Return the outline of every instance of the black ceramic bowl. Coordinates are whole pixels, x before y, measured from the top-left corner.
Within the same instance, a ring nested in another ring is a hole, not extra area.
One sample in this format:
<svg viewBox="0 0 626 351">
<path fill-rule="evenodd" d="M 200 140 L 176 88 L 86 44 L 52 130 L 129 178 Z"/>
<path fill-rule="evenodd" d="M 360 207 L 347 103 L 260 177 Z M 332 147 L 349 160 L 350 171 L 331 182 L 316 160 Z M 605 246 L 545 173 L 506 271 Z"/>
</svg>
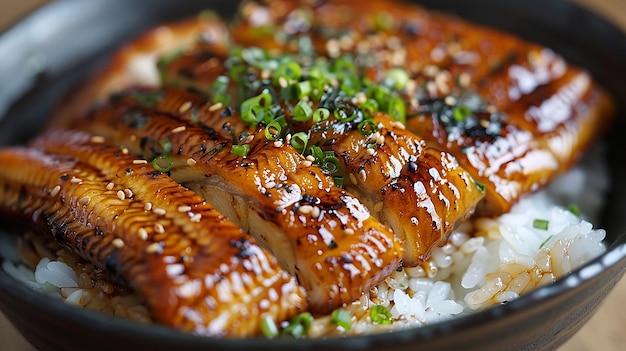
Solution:
<svg viewBox="0 0 626 351">
<path fill-rule="evenodd" d="M 626 163 L 622 157 L 626 139 L 626 36 L 603 20 L 571 3 L 558 0 L 503 1 L 499 0 L 424 0 L 424 4 L 434 8 L 455 12 L 468 19 L 506 30 L 553 48 L 573 63 L 587 68 L 621 102 L 619 119 L 609 138 L 610 150 L 609 155 L 613 184 L 600 226 L 607 229 L 609 250 L 600 257 L 550 286 L 541 288 L 510 303 L 450 321 L 422 328 L 368 336 L 319 340 L 230 340 L 194 337 L 163 327 L 137 325 L 127 321 L 72 307 L 35 292 L 0 271 L 0 308 L 30 342 L 41 350 L 124 350 L 128 349 L 169 350 L 302 350 L 306 349 L 371 350 L 461 350 L 554 349 L 576 333 L 626 271 L 626 215 L 626 177 Z M 156 23 L 179 18 L 210 7 L 227 16 L 236 6 L 235 2 L 203 0 L 172 1 L 168 0 L 91 0 L 54 2 L 25 19 L 0 37 L 0 116 L 0 145 L 19 143 L 35 133 L 55 101 L 98 64 L 102 63 L 116 46 Z"/>
</svg>

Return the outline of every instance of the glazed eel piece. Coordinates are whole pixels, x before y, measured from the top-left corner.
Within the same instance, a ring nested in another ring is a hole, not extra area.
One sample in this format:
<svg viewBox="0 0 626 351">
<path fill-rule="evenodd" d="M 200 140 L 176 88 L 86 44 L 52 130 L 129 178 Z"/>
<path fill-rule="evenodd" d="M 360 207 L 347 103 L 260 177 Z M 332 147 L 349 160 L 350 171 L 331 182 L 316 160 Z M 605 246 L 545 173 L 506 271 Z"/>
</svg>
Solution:
<svg viewBox="0 0 626 351">
<path fill-rule="evenodd" d="M 180 118 L 178 114 L 166 114 L 144 106 L 125 104 L 114 100 L 91 111 L 85 120 L 77 122 L 81 128 L 97 134 L 114 144 L 127 148 L 131 153 L 161 165 L 174 180 L 197 192 L 271 251 L 285 269 L 289 271 L 306 290 L 311 311 L 318 313 L 325 313 L 358 299 L 362 294 L 387 277 L 400 263 L 403 253 L 402 245 L 387 228 L 373 218 L 359 200 L 334 184 L 332 179 L 305 159 L 289 145 L 278 145 L 266 139 L 262 128 L 234 144 L 232 139 L 223 137 L 207 126 Z M 144 95 L 142 101 L 149 105 L 161 99 L 159 91 Z M 189 103 L 179 107 L 181 113 L 190 108 Z M 248 150 L 243 157 L 241 150 Z"/>
<path fill-rule="evenodd" d="M 0 162 L 4 165 L 0 177 L 0 209 L 3 214 L 31 221 L 41 229 L 50 233 L 61 245 L 126 283 L 139 293 L 157 320 L 171 327 L 201 335 L 242 337 L 259 335 L 262 316 L 270 316 L 279 322 L 307 309 L 305 292 L 288 273 L 281 269 L 274 257 L 197 195 L 137 158 L 86 133 L 74 131 L 52 131 L 37 138 L 30 147 L 0 148 Z"/>
<path fill-rule="evenodd" d="M 343 104 L 358 113 L 358 107 L 352 105 L 350 97 L 340 96 L 331 103 L 338 106 L 329 110 L 329 119 L 315 123 L 293 121 L 292 117 L 288 116 L 290 135 L 281 135 L 275 142 L 288 144 L 288 139 L 300 132 L 307 134 L 307 147 L 301 151 L 309 161 L 321 166 L 336 167 L 328 163 L 328 152 L 337 157 L 338 168 L 331 175 L 343 178 L 343 187 L 358 198 L 378 220 L 392 228 L 394 233 L 404 244 L 405 253 L 402 262 L 408 266 L 418 265 L 428 257 L 431 249 L 444 243 L 456 224 L 470 216 L 483 193 L 473 180 L 456 162 L 449 154 L 425 146 L 422 140 L 403 128 L 402 124 L 381 113 L 371 120 L 377 131 L 366 135 L 359 131 L 357 127 L 362 121 L 361 117 L 349 122 L 340 121 L 334 114 Z M 243 121 L 238 111 L 221 103 L 211 103 L 201 95 L 178 89 L 133 89 L 117 94 L 111 99 L 112 103 L 139 108 L 145 107 L 145 97 L 159 95 L 158 99 L 151 100 L 154 110 L 172 115 L 184 120 L 193 120 L 227 138 L 244 133 L 253 133 L 255 127 L 251 127 Z M 199 82 L 213 82 L 223 71 L 212 69 L 213 73 L 206 73 L 193 77 Z M 325 158 L 310 154 L 313 146 L 325 152 Z M 274 103 L 288 105 L 289 101 L 283 101 L 276 97 Z M 246 67 L 246 71 L 256 77 L 253 67 Z M 284 110 L 289 114 L 294 106 L 287 106 Z M 231 96 L 234 101 L 237 97 L 234 92 Z M 182 57 L 171 62 L 178 63 Z M 320 107 L 314 103 L 313 108 Z"/>
<path fill-rule="evenodd" d="M 558 173 L 570 167 L 595 138 L 606 129 L 614 107 L 607 93 L 593 81 L 587 72 L 568 64 L 563 58 L 549 49 L 502 32 L 470 23 L 454 16 L 427 10 L 417 5 L 400 2 L 364 2 L 353 0 L 337 0 L 314 2 L 290 0 L 284 1 L 244 1 L 231 32 L 234 41 L 243 46 L 260 46 L 275 53 L 308 50 L 332 58 L 351 55 L 368 78 L 375 82 L 384 82 L 389 71 L 401 68 L 407 77 L 407 83 L 394 89 L 407 103 L 407 127 L 432 145 L 452 153 L 463 167 L 487 187 L 487 195 L 479 207 L 480 212 L 491 214 L 506 212 L 519 197 L 544 185 Z"/>
</svg>

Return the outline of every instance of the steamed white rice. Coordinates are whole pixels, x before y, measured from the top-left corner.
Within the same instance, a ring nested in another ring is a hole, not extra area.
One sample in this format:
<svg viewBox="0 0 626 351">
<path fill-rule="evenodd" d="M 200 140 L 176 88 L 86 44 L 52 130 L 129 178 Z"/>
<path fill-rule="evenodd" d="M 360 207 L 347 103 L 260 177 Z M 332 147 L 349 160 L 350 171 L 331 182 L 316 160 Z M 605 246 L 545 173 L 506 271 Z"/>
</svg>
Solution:
<svg viewBox="0 0 626 351">
<path fill-rule="evenodd" d="M 584 162 L 554 181 L 549 188 L 522 199 L 510 212 L 497 218 L 478 218 L 462 225 L 450 236 L 448 243 L 433 250 L 430 260 L 419 266 L 400 268 L 358 301 L 345 308 L 352 314 L 353 325 L 347 330 L 330 323 L 330 317 L 315 318 L 309 336 L 331 335 L 336 333 L 351 334 L 428 325 L 510 301 L 542 285 L 550 284 L 604 252 L 605 230 L 595 229 L 591 223 L 597 215 L 608 186 L 607 172 L 603 163 L 602 149 L 598 147 L 587 156 Z M 110 282 L 104 273 L 50 243 L 43 243 L 30 236 L 30 246 L 15 250 L 15 245 L 0 242 L 1 254 L 5 259 L 1 268 L 30 287 L 61 298 L 69 303 L 144 322 L 150 322 L 150 315 L 137 296 Z M 369 311 L 373 305 L 384 305 L 391 314 L 392 323 L 387 325 L 373 324 Z M 583 214 L 579 217 L 565 207 L 569 204 L 576 204 Z M 534 224 L 537 219 L 548 226 L 543 228 Z M 0 239 L 7 241 L 7 236 L 0 235 Z"/>
</svg>

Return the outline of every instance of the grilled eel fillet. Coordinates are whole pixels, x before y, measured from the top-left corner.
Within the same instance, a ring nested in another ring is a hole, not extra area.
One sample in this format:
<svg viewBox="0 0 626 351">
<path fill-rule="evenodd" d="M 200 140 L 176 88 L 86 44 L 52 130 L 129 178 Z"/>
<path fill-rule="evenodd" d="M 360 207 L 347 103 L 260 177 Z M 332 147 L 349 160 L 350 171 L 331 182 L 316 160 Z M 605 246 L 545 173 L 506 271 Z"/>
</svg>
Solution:
<svg viewBox="0 0 626 351">
<path fill-rule="evenodd" d="M 312 50 L 332 58 L 351 53 L 372 81 L 381 82 L 389 68 L 401 67 L 409 73 L 410 81 L 400 92 L 407 104 L 408 128 L 434 146 L 452 153 L 474 178 L 488 186 L 485 200 L 479 207 L 479 212 L 492 215 L 506 212 L 519 197 L 544 185 L 558 173 L 570 167 L 597 136 L 609 125 L 608 120 L 613 113 L 613 105 L 608 95 L 583 70 L 567 64 L 561 57 L 549 49 L 498 31 L 472 24 L 452 16 L 426 10 L 414 4 L 341 0 L 315 2 L 296 0 L 282 1 L 250 1 L 243 4 L 239 13 L 239 18 L 230 31 L 234 41 L 244 46 L 252 45 L 278 52 L 294 52 L 300 49 L 303 38 L 312 43 Z M 473 115 L 463 123 L 451 122 L 453 108 L 468 101 L 458 97 L 477 94 L 484 102 L 471 104 Z"/>
<path fill-rule="evenodd" d="M 425 146 L 422 140 L 406 130 L 387 115 L 379 114 L 374 122 L 378 125 L 376 134 L 364 135 L 355 128 L 358 121 L 343 126 L 335 117 L 314 125 L 303 123 L 292 125 L 292 132 L 306 131 L 310 145 L 316 145 L 339 156 L 341 164 L 339 175 L 343 175 L 345 189 L 359 198 L 376 218 L 393 229 L 394 233 L 404 244 L 405 254 L 402 262 L 408 266 L 415 266 L 427 258 L 432 248 L 444 243 L 456 223 L 467 218 L 483 195 L 472 179 L 449 154 Z M 154 110 L 188 121 L 193 120 L 226 138 L 246 132 L 254 132 L 242 120 L 238 112 L 226 107 L 210 103 L 200 95 L 177 89 L 148 90 L 132 89 L 116 94 L 111 100 L 112 104 L 136 108 L 145 108 L 146 96 L 159 96 L 151 101 Z M 204 76 L 199 81 L 211 81 Z M 217 76 L 223 72 L 214 69 Z"/>
<path fill-rule="evenodd" d="M 306 298 L 303 290 L 288 273 L 282 270 L 273 256 L 259 246 L 246 234 L 198 196 L 144 162 L 136 162 L 136 158 L 83 132 L 65 131 L 48 133 L 35 140 L 30 148 L 22 147 L 0 149 L 0 161 L 4 167 L 0 177 L 0 208 L 3 213 L 32 221 L 40 228 L 51 233 L 60 244 L 99 267 L 124 280 L 141 295 L 157 320 L 172 327 L 202 335 L 227 336 L 252 336 L 260 334 L 260 323 L 263 315 L 270 315 L 276 320 L 285 320 L 306 309 Z"/>
<path fill-rule="evenodd" d="M 180 22 L 166 23 L 157 26 L 119 48 L 109 60 L 106 65 L 94 74 L 92 78 L 84 82 L 60 103 L 54 111 L 50 127 L 62 127 L 71 124 L 72 120 L 84 114 L 96 102 L 106 100 L 112 92 L 140 84 L 144 86 L 159 86 L 160 80 L 157 64 L 159 58 L 166 57 L 199 42 L 210 44 L 217 51 L 226 52 L 228 45 L 227 41 L 229 36 L 227 26 L 214 12 L 206 11 Z"/>
<path fill-rule="evenodd" d="M 111 143 L 125 147 L 132 153 L 148 159 L 170 162 L 169 173 L 173 179 L 198 193 L 272 252 L 284 268 L 297 277 L 298 282 L 306 289 L 311 310 L 318 313 L 327 313 L 340 306 L 358 299 L 362 294 L 387 277 L 400 263 L 403 253 L 402 245 L 389 230 L 373 218 L 359 200 L 334 184 L 332 179 L 313 166 L 289 145 L 277 145 L 267 140 L 262 129 L 251 134 L 240 142 L 250 148 L 245 158 L 232 153 L 233 139 L 225 138 L 206 126 L 187 121 L 176 115 L 157 112 L 153 109 L 123 104 L 110 103 L 94 109 L 79 127 L 106 138 Z"/>
</svg>

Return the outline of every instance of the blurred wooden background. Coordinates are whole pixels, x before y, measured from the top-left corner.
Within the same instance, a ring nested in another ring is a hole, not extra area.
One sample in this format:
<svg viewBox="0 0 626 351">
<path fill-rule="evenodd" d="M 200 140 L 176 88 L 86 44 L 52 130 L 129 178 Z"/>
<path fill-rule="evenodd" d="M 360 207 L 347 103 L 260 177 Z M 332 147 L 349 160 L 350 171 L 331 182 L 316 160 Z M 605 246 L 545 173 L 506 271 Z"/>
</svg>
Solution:
<svg viewBox="0 0 626 351">
<path fill-rule="evenodd" d="M 626 303 L 626 279 L 623 279 L 617 286 L 590 321 L 579 333 L 562 347 L 558 351 L 618 351 L 626 349 L 626 334 L 624 330 L 626 323 L 626 314 L 622 311 Z M 46 0 L 0 0 L 0 32 L 23 16 L 46 2 Z M 599 13 L 612 21 L 626 31 L 626 0 L 573 0 Z M 33 351 L 32 347 L 22 338 L 0 313 L 0 349 L 10 351 Z"/>
</svg>

